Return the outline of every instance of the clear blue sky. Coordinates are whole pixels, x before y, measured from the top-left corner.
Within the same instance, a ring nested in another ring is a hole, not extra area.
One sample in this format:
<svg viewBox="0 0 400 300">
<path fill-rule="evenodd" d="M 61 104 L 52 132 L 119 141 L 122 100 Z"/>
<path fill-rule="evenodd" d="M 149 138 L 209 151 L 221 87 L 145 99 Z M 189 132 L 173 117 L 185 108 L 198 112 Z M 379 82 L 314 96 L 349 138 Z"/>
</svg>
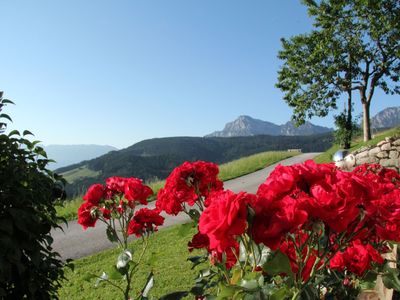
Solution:
<svg viewBox="0 0 400 300">
<path fill-rule="evenodd" d="M 291 118 L 291 110 L 283 101 L 281 92 L 274 87 L 280 62 L 277 58 L 281 38 L 309 31 L 312 23 L 299 0 L 270 1 L 266 0 L 201 0 L 118 1 L 82 0 L 57 1 L 49 0 L 24 1 L 0 0 L 0 90 L 17 105 L 6 110 L 14 119 L 13 129 L 29 129 L 45 144 L 107 144 L 122 148 L 144 139 L 171 136 L 201 136 L 223 128 L 224 124 L 243 114 L 282 125 Z M 386 107 L 399 105 L 399 96 L 389 97 L 378 92 L 370 110 L 373 114 Z M 332 117 L 324 119 L 313 119 L 312 123 L 333 127 Z M 355 114 L 362 112 L 357 104 Z"/>
</svg>

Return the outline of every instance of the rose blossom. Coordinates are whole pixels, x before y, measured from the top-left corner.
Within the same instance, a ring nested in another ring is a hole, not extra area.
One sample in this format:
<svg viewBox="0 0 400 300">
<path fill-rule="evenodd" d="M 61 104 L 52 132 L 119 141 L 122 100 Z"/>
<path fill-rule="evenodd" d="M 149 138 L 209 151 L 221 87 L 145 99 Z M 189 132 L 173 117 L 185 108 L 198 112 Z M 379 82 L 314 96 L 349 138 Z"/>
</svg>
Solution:
<svg viewBox="0 0 400 300">
<path fill-rule="evenodd" d="M 342 272 L 345 268 L 349 271 L 361 277 L 367 270 L 371 269 L 371 263 L 373 262 L 381 264 L 385 261 L 380 254 L 369 244 L 364 245 L 360 240 L 357 240 L 352 242 L 350 246 L 346 248 L 344 252 L 338 252 L 331 260 L 329 265 L 331 269 L 337 269 Z"/>
<path fill-rule="evenodd" d="M 82 225 L 82 226 L 85 230 L 89 227 L 94 227 L 96 222 L 98 218 L 96 212 L 97 207 L 92 204 L 89 202 L 83 202 L 79 208 L 78 211 L 78 224 Z"/>
<path fill-rule="evenodd" d="M 217 178 L 218 172 L 218 167 L 216 164 L 202 161 L 198 161 L 194 162 L 185 162 L 173 170 L 166 180 L 164 188 L 160 189 L 157 197 L 156 206 L 158 209 L 163 210 L 170 214 L 176 215 L 183 210 L 183 206 L 186 202 L 189 206 L 193 206 L 198 201 L 202 202 L 204 198 L 214 191 L 222 190 L 223 183 Z"/>
<path fill-rule="evenodd" d="M 137 201 L 142 204 L 146 205 L 148 204 L 147 199 L 149 196 L 153 194 L 153 192 L 150 187 L 147 186 L 143 184 L 141 179 L 135 178 L 127 178 L 125 181 L 124 192 L 125 198 L 129 201 Z"/>
<path fill-rule="evenodd" d="M 199 225 L 199 229 L 202 234 L 206 234 L 210 240 L 210 249 L 215 250 L 221 253 L 225 251 L 229 245 L 233 244 L 236 237 L 244 233 L 247 227 L 247 204 L 254 201 L 255 195 L 250 194 L 243 192 L 236 194 L 231 191 L 230 190 L 216 192 L 210 195 L 211 200 L 209 206 L 204 211 L 200 217 Z"/>
<path fill-rule="evenodd" d="M 134 234 L 137 236 L 141 236 L 144 232 L 157 231 L 157 226 L 161 226 L 164 222 L 164 217 L 159 215 L 159 211 L 155 209 L 151 210 L 147 208 L 142 208 L 136 212 L 133 218 L 130 222 L 128 226 L 128 235 Z"/>
<path fill-rule="evenodd" d="M 94 205 L 98 205 L 100 201 L 105 195 L 105 187 L 101 184 L 95 184 L 91 185 L 84 196 L 83 195 L 83 200 L 84 200 Z"/>
</svg>

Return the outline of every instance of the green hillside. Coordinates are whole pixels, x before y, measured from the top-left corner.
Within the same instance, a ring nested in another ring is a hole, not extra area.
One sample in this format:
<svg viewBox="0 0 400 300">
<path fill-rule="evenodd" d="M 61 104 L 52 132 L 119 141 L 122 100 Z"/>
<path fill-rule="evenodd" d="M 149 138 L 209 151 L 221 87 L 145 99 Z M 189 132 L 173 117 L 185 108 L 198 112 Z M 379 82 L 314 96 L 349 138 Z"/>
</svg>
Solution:
<svg viewBox="0 0 400 300">
<path fill-rule="evenodd" d="M 95 159 L 58 169 L 57 172 L 65 175 L 68 182 L 66 188 L 69 198 L 82 194 L 88 186 L 96 182 L 102 182 L 109 176 L 138 177 L 147 181 L 166 178 L 175 167 L 185 161 L 203 160 L 210 161 L 220 164 L 257 153 L 268 151 L 278 151 L 290 149 L 300 149 L 304 152 L 321 152 L 327 150 L 332 144 L 332 133 L 318 135 L 306 136 L 258 136 L 223 138 L 181 137 L 162 138 L 146 140 L 121 150 L 111 152 Z"/>
</svg>

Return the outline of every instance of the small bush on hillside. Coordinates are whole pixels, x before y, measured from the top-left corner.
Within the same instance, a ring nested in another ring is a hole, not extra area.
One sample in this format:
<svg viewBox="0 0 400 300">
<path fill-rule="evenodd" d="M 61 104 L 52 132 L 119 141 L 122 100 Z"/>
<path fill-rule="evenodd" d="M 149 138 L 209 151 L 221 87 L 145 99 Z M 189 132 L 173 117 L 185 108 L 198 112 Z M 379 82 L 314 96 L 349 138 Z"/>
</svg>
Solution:
<svg viewBox="0 0 400 300">
<path fill-rule="evenodd" d="M 30 142 L 25 136 L 32 134 L 28 131 L 24 131 L 22 135 L 15 130 L 5 135 L 6 120 L 12 121 L 9 116 L 1 112 L 5 104 L 13 102 L 2 98 L 2 92 L 0 92 L 0 225 L 0 299 L 44 299 L 57 298 L 57 290 L 64 276 L 63 269 L 63 263 L 60 259 L 58 253 L 54 252 L 51 246 L 53 241 L 50 235 L 51 227 L 57 227 L 58 220 L 54 206 L 56 199 L 62 196 L 62 185 L 58 185 L 59 178 L 45 167 L 49 161 L 42 148 L 35 145 L 39 142 Z"/>
</svg>

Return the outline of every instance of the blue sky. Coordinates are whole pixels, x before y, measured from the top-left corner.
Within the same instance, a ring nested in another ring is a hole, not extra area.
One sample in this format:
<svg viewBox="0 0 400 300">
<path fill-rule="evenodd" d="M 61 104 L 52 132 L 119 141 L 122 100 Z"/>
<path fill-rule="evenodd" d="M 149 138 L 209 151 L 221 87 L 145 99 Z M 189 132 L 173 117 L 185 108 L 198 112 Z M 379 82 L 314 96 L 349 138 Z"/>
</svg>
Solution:
<svg viewBox="0 0 400 300">
<path fill-rule="evenodd" d="M 0 60 L 0 90 L 17 104 L 6 109 L 14 120 L 13 129 L 29 129 L 45 144 L 107 144 L 122 148 L 144 139 L 171 136 L 201 136 L 223 128 L 224 124 L 241 115 L 246 115 L 280 124 L 290 120 L 291 110 L 282 99 L 282 93 L 274 87 L 280 62 L 277 58 L 281 38 L 309 31 L 312 23 L 304 7 L 296 0 L 269 1 L 265 0 L 207 0 L 121 1 L 80 0 L 58 1 L 49 0 L 25 1 L 0 0 L 0 31 L 1 35 Z M 399 96 L 388 97 L 378 91 L 371 108 L 372 115 L 385 107 L 398 105 Z M 332 116 L 324 119 L 313 119 L 312 123 L 333 127 Z M 355 115 L 361 111 L 357 97 Z"/>
</svg>

